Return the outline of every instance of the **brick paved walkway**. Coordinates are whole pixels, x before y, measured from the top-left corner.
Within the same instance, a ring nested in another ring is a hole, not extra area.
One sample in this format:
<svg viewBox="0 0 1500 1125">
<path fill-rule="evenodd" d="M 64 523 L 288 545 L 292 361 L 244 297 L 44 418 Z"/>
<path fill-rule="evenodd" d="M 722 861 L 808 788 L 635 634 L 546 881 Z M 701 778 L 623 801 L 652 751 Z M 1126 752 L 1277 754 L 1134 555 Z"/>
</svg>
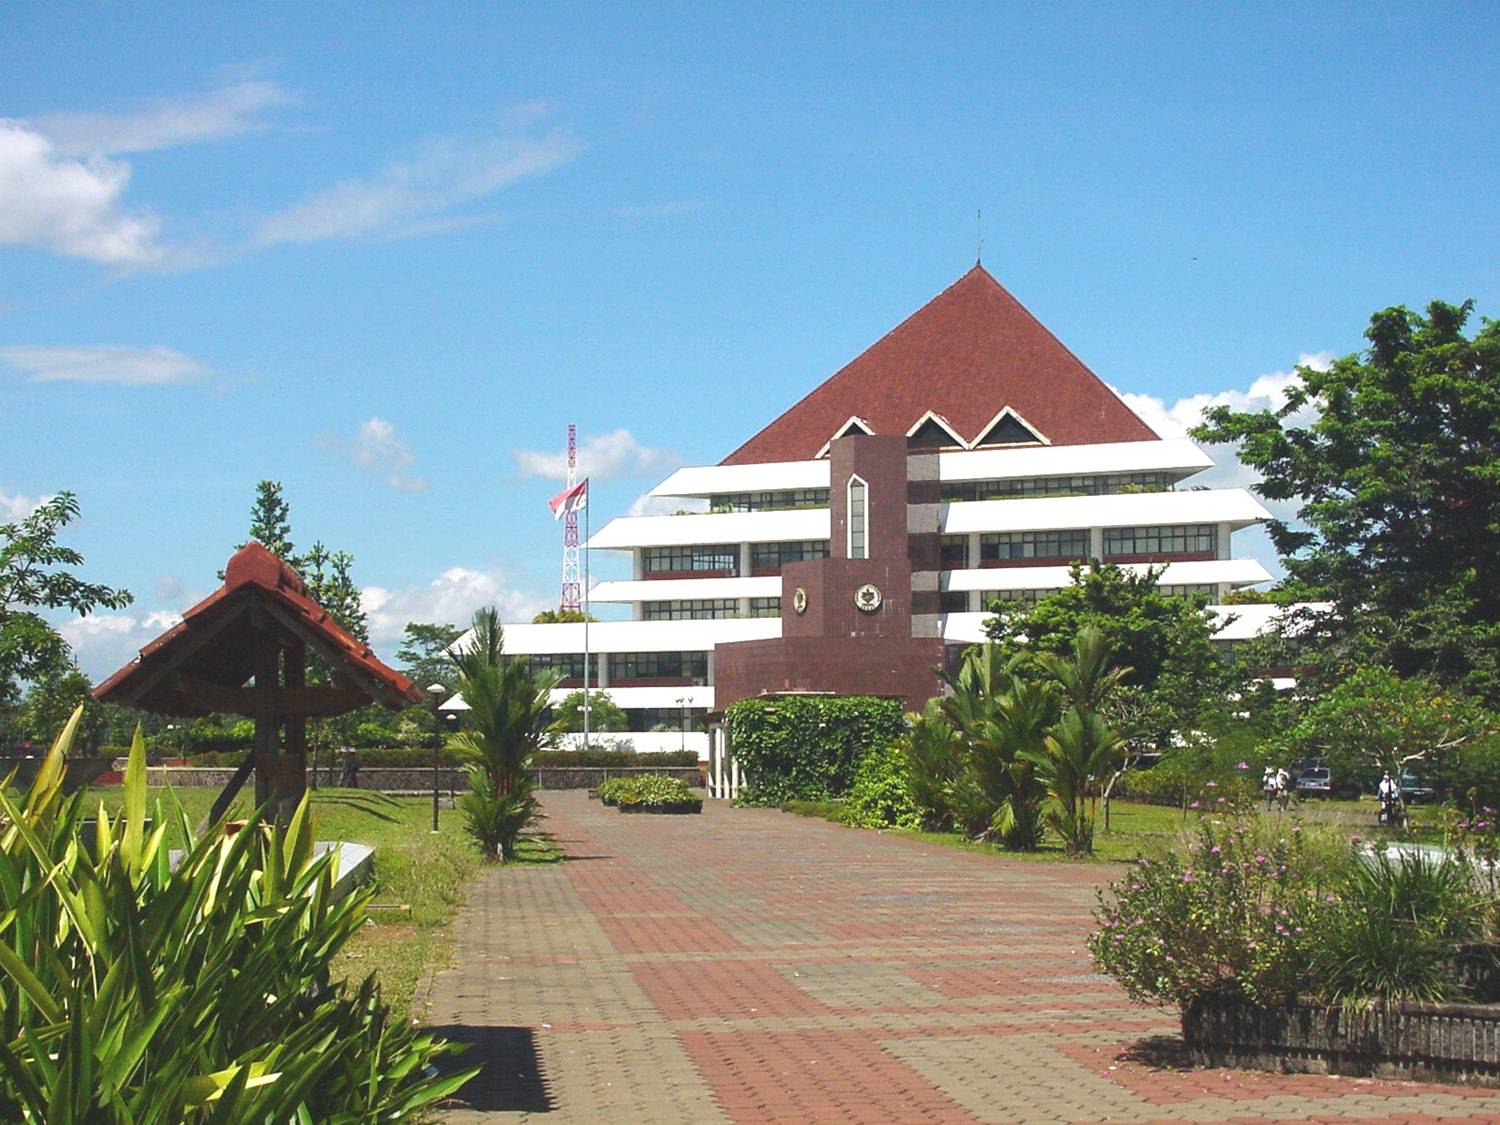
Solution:
<svg viewBox="0 0 1500 1125">
<path fill-rule="evenodd" d="M 429 1018 L 447 1034 L 476 1043 L 469 1057 L 486 1065 L 447 1120 L 643 1123 L 696 1122 L 1309 1121 L 1500 1121 L 1500 1094 L 1446 1087 L 1309 1076 L 1286 1076 L 1152 1066 L 1151 1038 L 1175 1033 L 1175 1019 L 1131 1004 L 1111 982 L 1093 973 L 1084 943 L 1096 886 L 1112 869 L 1012 861 L 939 848 L 765 810 L 735 809 L 710 801 L 701 817 L 628 816 L 566 791 L 546 794 L 547 827 L 570 857 L 556 866 L 496 869 L 484 874 L 456 924 L 457 966 L 435 976 Z"/>
</svg>

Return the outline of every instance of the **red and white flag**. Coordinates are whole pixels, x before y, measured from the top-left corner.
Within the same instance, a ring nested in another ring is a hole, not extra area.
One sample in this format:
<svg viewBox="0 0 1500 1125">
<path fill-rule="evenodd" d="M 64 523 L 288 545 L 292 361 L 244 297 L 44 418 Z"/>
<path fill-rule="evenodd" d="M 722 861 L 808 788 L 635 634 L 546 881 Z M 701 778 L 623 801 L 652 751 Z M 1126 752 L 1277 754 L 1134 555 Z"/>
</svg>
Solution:
<svg viewBox="0 0 1500 1125">
<path fill-rule="evenodd" d="M 554 515 L 554 519 L 560 519 L 565 515 L 586 508 L 588 492 L 588 479 L 586 478 L 574 486 L 566 489 L 558 494 L 549 501 L 549 505 Z"/>
</svg>

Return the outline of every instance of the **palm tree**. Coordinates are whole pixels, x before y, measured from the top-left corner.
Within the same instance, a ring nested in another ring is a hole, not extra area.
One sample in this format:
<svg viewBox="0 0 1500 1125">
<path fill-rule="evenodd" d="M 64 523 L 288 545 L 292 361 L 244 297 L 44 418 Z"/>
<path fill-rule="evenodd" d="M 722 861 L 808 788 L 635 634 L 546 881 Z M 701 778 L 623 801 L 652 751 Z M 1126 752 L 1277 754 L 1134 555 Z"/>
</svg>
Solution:
<svg viewBox="0 0 1500 1125">
<path fill-rule="evenodd" d="M 1017 674 L 1018 660 L 1005 656 L 998 646 L 987 644 L 969 650 L 956 676 L 943 676 L 954 693 L 941 701 L 943 713 L 962 732 L 969 756 L 969 773 L 974 791 L 969 802 L 970 820 L 980 833 L 999 838 L 1005 846 L 1017 850 L 1035 850 L 1041 837 L 1040 805 L 1046 793 L 1036 779 L 1033 764 L 1017 756 L 1022 749 L 1038 749 L 1057 712 L 1056 689 L 1051 683 L 1030 681 Z"/>
<path fill-rule="evenodd" d="M 469 708 L 467 729 L 449 738 L 449 747 L 469 764 L 470 790 L 458 803 L 467 820 L 466 828 L 488 855 L 513 860 L 521 832 L 535 821 L 537 810 L 531 764 L 533 754 L 551 742 L 548 721 L 550 693 L 559 680 L 553 673 L 533 678 L 524 662 L 503 659 L 503 630 L 493 607 L 476 612 L 469 642 L 453 658 L 460 671 L 459 692 Z"/>
<path fill-rule="evenodd" d="M 1117 767 L 1124 752 L 1123 739 L 1101 716 L 1099 707 L 1131 669 L 1111 667 L 1108 646 L 1099 630 L 1090 625 L 1078 632 L 1070 660 L 1046 653 L 1037 658 L 1069 703 L 1059 721 L 1040 747 L 1022 751 L 1018 756 L 1034 765 L 1037 779 L 1045 786 L 1051 803 L 1045 819 L 1063 838 L 1066 851 L 1074 856 L 1092 853 L 1095 811 L 1099 783 Z"/>
</svg>

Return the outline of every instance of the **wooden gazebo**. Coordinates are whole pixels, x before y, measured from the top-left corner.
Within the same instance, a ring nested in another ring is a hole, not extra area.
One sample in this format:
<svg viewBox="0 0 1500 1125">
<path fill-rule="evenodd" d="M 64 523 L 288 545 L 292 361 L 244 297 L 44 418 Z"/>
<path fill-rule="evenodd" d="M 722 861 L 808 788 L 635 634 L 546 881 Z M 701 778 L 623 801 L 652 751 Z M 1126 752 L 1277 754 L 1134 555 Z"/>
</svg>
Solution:
<svg viewBox="0 0 1500 1125">
<path fill-rule="evenodd" d="M 94 698 L 177 717 L 227 713 L 253 717 L 255 726 L 253 749 L 214 805 L 214 817 L 225 809 L 254 769 L 257 804 L 269 802 L 277 819 L 288 817 L 306 788 L 306 720 L 338 715 L 375 702 L 397 710 L 422 700 L 411 680 L 382 663 L 367 646 L 346 632 L 310 597 L 301 576 L 258 543 L 251 542 L 231 556 L 222 587 L 186 612 L 182 621 L 140 650 L 138 657 L 94 689 Z M 331 685 L 307 684 L 308 652 L 316 653 L 331 674 Z"/>
</svg>

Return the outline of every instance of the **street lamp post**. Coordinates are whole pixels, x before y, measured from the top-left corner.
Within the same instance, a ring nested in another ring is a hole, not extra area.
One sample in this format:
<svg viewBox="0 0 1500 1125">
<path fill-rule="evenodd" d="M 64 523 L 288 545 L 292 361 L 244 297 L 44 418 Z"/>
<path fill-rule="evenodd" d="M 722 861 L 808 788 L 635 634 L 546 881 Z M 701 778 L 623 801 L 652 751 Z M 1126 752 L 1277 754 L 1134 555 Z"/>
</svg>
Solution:
<svg viewBox="0 0 1500 1125">
<path fill-rule="evenodd" d="M 439 764 L 442 741 L 442 722 L 439 707 L 449 690 L 443 685 L 438 683 L 432 683 L 426 690 L 432 701 L 434 726 L 433 741 L 432 778 L 432 833 L 439 832 Z"/>
<path fill-rule="evenodd" d="M 679 697 L 676 701 L 679 707 L 680 745 L 680 749 L 685 751 L 685 736 L 687 728 L 688 716 L 687 706 L 690 700 L 689 697 Z"/>
</svg>

